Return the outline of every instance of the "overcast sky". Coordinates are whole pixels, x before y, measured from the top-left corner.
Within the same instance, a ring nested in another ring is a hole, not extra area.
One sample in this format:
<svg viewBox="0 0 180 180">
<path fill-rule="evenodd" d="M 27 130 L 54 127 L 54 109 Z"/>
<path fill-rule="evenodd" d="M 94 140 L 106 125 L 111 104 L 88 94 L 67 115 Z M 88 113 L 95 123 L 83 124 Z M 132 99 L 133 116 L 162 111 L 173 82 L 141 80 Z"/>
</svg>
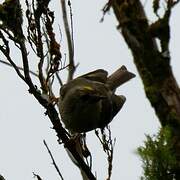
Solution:
<svg viewBox="0 0 180 180">
<path fill-rule="evenodd" d="M 128 69 L 136 74 L 136 78 L 121 87 L 117 90 L 117 94 L 122 94 L 126 96 L 127 100 L 123 108 L 115 118 L 111 124 L 113 135 L 116 139 L 115 153 L 114 155 L 112 180 L 122 179 L 125 180 L 139 180 L 142 173 L 141 162 L 135 152 L 137 147 L 143 144 L 145 138 L 145 134 L 152 134 L 156 133 L 159 127 L 159 123 L 154 112 L 145 96 L 142 83 L 134 65 L 132 56 L 120 33 L 115 27 L 118 25 L 112 12 L 106 15 L 103 23 L 99 23 L 103 13 L 101 10 L 106 1 L 103 0 L 99 1 L 94 0 L 88 1 L 83 1 L 77 0 L 72 2 L 74 25 L 75 53 L 75 61 L 80 64 L 77 69 L 76 76 L 99 68 L 106 69 L 110 74 L 122 65 L 126 65 Z M 59 179 L 48 153 L 43 144 L 43 139 L 45 139 L 51 150 L 63 175 L 65 180 L 81 179 L 78 169 L 71 162 L 65 152 L 63 146 L 58 144 L 56 135 L 49 120 L 44 114 L 45 110 L 37 102 L 32 95 L 28 94 L 28 87 L 18 78 L 13 69 L 0 64 L 0 71 L 1 73 L 0 80 L 1 85 L 0 96 L 0 173 L 8 180 L 30 180 L 34 178 L 32 172 L 39 174 L 44 180 L 48 179 L 55 180 Z M 179 32 L 180 26 L 179 22 L 180 14 L 179 4 L 173 11 L 171 22 L 172 27 L 171 32 L 171 47 L 172 65 L 176 78 L 180 83 L 180 75 L 179 71 L 180 63 L 179 44 L 180 36 Z M 93 173 L 95 170 L 99 180 L 105 179 L 107 172 L 105 155 L 100 147 L 98 141 L 93 132 L 89 132 L 88 137 L 89 147 L 93 154 L 94 161 L 93 166 Z M 56 14 L 56 23 L 55 27 L 58 31 L 58 25 L 59 23 L 63 33 L 63 28 L 59 4 L 59 1 L 53 1 L 52 7 Z M 63 34 L 62 39 L 62 54 L 67 53 L 65 38 Z M 148 0 L 145 4 L 148 16 L 152 18 L 149 7 Z M 16 50 L 13 55 L 17 61 L 21 58 Z M 30 58 L 32 65 L 35 57 Z M 58 34 L 56 38 L 61 38 Z M 56 91 L 60 87 L 56 86 Z M 0 55 L 0 59 L 4 58 Z"/>
</svg>

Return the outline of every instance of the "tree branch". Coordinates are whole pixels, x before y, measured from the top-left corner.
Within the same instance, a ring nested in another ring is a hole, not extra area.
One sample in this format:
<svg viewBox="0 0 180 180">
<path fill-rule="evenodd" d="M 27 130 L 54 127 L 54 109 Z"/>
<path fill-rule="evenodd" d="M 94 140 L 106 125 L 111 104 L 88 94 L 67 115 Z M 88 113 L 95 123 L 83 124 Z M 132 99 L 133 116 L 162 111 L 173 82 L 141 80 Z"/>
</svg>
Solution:
<svg viewBox="0 0 180 180">
<path fill-rule="evenodd" d="M 19 77 L 24 81 L 25 81 L 25 77 L 21 74 L 17 66 L 13 61 L 10 56 L 10 50 L 8 41 L 6 39 L 1 31 L 0 32 L 0 40 L 1 38 L 4 43 L 5 47 L 4 46 L 0 46 L 0 49 L 1 51 L 5 56 L 9 62 L 15 70 Z"/>
<path fill-rule="evenodd" d="M 44 1 L 37 1 L 35 6 L 34 1 L 32 6 L 33 14 L 29 8 L 26 12 L 26 16 L 28 20 L 29 26 L 29 37 L 30 35 L 29 41 L 31 45 L 35 45 L 37 53 L 37 56 L 41 58 L 38 65 L 39 73 L 39 79 L 41 86 L 40 90 L 33 82 L 30 75 L 29 62 L 28 55 L 22 28 L 22 21 L 16 23 L 16 18 L 14 18 L 14 24 L 18 24 L 18 31 L 13 25 L 13 27 L 8 24 L 9 30 L 13 32 L 14 36 L 11 40 L 18 45 L 21 52 L 21 56 L 23 67 L 24 77 L 20 72 L 18 68 L 15 64 L 10 57 L 10 50 L 8 45 L 8 41 L 6 39 L 0 30 L 0 37 L 5 45 L 1 46 L 0 45 L 0 49 L 6 57 L 7 59 L 14 68 L 19 76 L 25 81 L 29 88 L 29 91 L 46 110 L 46 114 L 50 120 L 53 125 L 53 129 L 56 131 L 58 139 L 62 141 L 64 145 L 70 152 L 76 160 L 81 168 L 89 179 L 94 180 L 96 179 L 90 169 L 81 157 L 79 153 L 77 152 L 76 147 L 69 142 L 69 136 L 65 129 L 63 128 L 59 118 L 59 115 L 56 109 L 54 104 L 51 102 L 49 97 L 47 93 L 49 92 L 48 89 L 44 83 L 43 67 L 44 59 L 44 54 L 41 34 L 41 27 L 40 18 L 42 14 L 50 13 L 48 7 L 49 0 Z M 72 79 L 75 68 L 74 67 L 74 55 L 72 43 L 70 49 L 71 55 L 71 61 L 70 63 L 72 68 L 70 68 L 69 79 Z M 52 34 L 51 27 L 48 32 L 49 37 L 52 42 L 54 39 L 54 34 Z M 21 11 L 19 1 L 16 1 L 19 9 L 17 9 Z M 27 7 L 30 7 L 27 0 L 26 1 Z M 7 1 L 12 3 L 11 5 L 13 8 L 13 1 Z M 8 15 L 5 20 L 9 21 Z M 69 32 L 69 36 L 71 40 L 71 37 Z M 19 17 L 17 20 L 21 20 Z M 46 28 L 50 28 L 47 25 Z M 46 98 L 44 94 L 48 96 Z M 17 12 L 15 11 L 15 13 L 19 13 Z M 5 22 L 7 21 L 3 21 L 3 23 Z M 49 21 L 46 22 L 49 23 Z"/>
<path fill-rule="evenodd" d="M 46 147 L 49 154 L 52 160 L 53 164 L 61 179 L 61 180 L 65 180 L 64 179 L 57 165 L 51 152 L 45 140 L 43 140 L 43 142 L 45 146 Z"/>
<path fill-rule="evenodd" d="M 155 30 L 156 35 L 154 36 L 151 30 L 152 27 L 148 24 L 148 20 L 146 16 L 142 5 L 140 0 L 115 0 L 111 2 L 111 6 L 119 23 L 119 27 L 126 42 L 131 50 L 134 60 L 136 66 L 143 81 L 144 87 L 145 92 L 160 121 L 163 126 L 170 126 L 172 130 L 173 137 L 172 141 L 178 164 L 177 163 L 176 171 L 177 179 L 180 179 L 180 176 L 178 172 L 180 172 L 180 108 L 180 92 L 179 88 L 172 71 L 170 64 L 170 56 L 168 55 L 169 49 L 168 45 L 169 41 L 170 34 L 169 20 L 171 13 L 171 9 L 177 1 L 167 0 L 167 7 L 165 10 L 164 16 L 160 19 L 161 21 L 158 26 Z M 160 39 L 161 43 L 165 44 L 165 52 L 163 48 L 160 51 L 156 43 L 156 38 Z"/>
<path fill-rule="evenodd" d="M 162 51 L 161 53 L 157 47 L 155 39 L 149 32 L 149 27 L 147 19 L 140 1 L 130 0 L 129 1 L 119 0 L 119 1 L 115 0 L 112 7 L 119 22 L 119 27 L 121 28 L 122 34 L 126 42 L 131 50 L 134 57 L 134 61 L 142 79 L 144 84 L 146 94 L 150 101 L 153 107 L 154 107 L 162 125 L 165 125 L 171 122 L 180 125 L 180 102 L 179 89 L 176 81 L 173 75 L 172 70 L 170 64 L 170 57 L 163 56 Z M 173 116 L 167 117 L 167 114 L 172 115 L 170 114 L 174 113 L 178 116 Z M 166 110 L 163 113 L 162 109 Z M 169 102 L 171 98 L 172 102 Z"/>
<path fill-rule="evenodd" d="M 97 130 L 95 130 L 95 134 L 100 142 L 102 146 L 104 152 L 106 153 L 108 162 L 108 178 L 107 176 L 106 180 L 110 180 L 111 179 L 112 171 L 112 166 L 113 158 L 114 148 L 116 140 L 117 139 L 112 139 L 111 133 L 110 126 L 107 126 L 105 129 L 101 130 L 101 136 L 100 138 L 99 131 Z M 107 133 L 104 131 L 107 130 Z"/>
<path fill-rule="evenodd" d="M 71 35 L 71 32 L 73 33 L 73 30 L 70 32 L 70 29 L 74 27 L 72 27 L 70 28 L 68 21 L 67 13 L 66 2 L 65 0 L 61 0 L 61 5 L 63 16 L 63 20 L 66 34 L 68 47 L 69 53 L 69 59 L 68 80 L 66 81 L 69 81 L 73 79 L 73 76 L 76 68 L 74 64 L 74 46 L 73 37 L 72 39 L 73 35 L 72 33 Z M 71 15 L 71 26 L 72 24 L 72 13 Z"/>
<path fill-rule="evenodd" d="M 12 64 L 0 59 L 0 63 L 4 64 L 8 66 L 13 67 Z M 39 77 L 37 76 L 39 75 L 34 72 L 30 70 L 29 72 L 36 77 Z M 19 66 L 15 66 L 18 67 L 16 68 L 22 71 L 23 71 L 25 70 L 21 67 Z"/>
</svg>

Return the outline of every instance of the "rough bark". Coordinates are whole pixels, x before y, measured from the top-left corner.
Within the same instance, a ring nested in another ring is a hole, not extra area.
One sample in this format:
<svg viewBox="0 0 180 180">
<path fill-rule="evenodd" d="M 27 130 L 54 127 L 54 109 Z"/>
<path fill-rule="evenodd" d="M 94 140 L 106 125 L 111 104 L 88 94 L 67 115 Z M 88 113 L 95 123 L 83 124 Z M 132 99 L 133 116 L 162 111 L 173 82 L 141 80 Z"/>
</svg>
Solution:
<svg viewBox="0 0 180 180">
<path fill-rule="evenodd" d="M 174 146 L 175 155 L 178 163 L 175 172 L 177 179 L 180 179 L 180 115 L 180 90 L 173 74 L 170 64 L 170 56 L 166 55 L 169 51 L 168 46 L 170 37 L 169 32 L 169 19 L 171 12 L 171 7 L 167 11 L 162 19 L 165 23 L 160 25 L 158 29 L 153 28 L 155 24 L 151 25 L 148 24 L 148 20 L 146 16 L 142 5 L 139 0 L 114 0 L 108 2 L 107 6 L 112 7 L 115 15 L 119 23 L 118 27 L 122 34 L 126 42 L 132 53 L 136 67 L 142 79 L 144 86 L 145 93 L 156 113 L 162 126 L 170 126 L 172 130 L 172 142 Z M 159 37 L 162 45 L 160 49 L 157 44 L 155 38 Z M 156 25 L 161 21 L 157 21 Z M 156 29 L 153 32 L 152 29 Z M 157 29 L 160 30 L 158 33 Z"/>
</svg>

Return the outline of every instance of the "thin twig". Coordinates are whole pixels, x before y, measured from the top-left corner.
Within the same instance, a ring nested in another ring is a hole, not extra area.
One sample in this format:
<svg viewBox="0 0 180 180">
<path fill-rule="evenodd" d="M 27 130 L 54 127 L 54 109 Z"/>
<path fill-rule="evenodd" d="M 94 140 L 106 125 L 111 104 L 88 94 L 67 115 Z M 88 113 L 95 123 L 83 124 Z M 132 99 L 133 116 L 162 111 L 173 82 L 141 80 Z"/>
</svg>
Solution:
<svg viewBox="0 0 180 180">
<path fill-rule="evenodd" d="M 43 140 L 43 142 L 45 146 L 46 147 L 49 154 L 52 160 L 53 164 L 61 179 L 64 180 L 64 179 L 57 165 L 51 152 L 45 140 Z"/>
<path fill-rule="evenodd" d="M 112 173 L 112 164 L 114 151 L 114 147 L 115 145 L 116 139 L 112 140 L 110 127 L 108 125 L 106 128 L 108 132 L 107 131 L 107 135 L 106 133 L 103 128 L 103 130 L 101 130 L 101 138 L 98 131 L 99 130 L 95 130 L 95 133 L 99 140 L 103 148 L 103 151 L 106 153 L 108 162 L 108 175 L 107 180 L 110 180 Z"/>
<path fill-rule="evenodd" d="M 57 71 L 55 74 L 58 81 L 61 87 L 63 84 L 63 83 Z"/>
<path fill-rule="evenodd" d="M 21 74 L 17 66 L 13 61 L 9 55 L 10 51 L 9 45 L 7 40 L 5 38 L 2 32 L 0 30 L 0 37 L 4 43 L 4 44 L 6 48 L 5 50 L 3 46 L 0 46 L 0 49 L 1 51 L 5 56 L 9 62 L 15 70 L 17 74 L 18 74 L 21 79 L 25 81 L 25 77 Z"/>
<path fill-rule="evenodd" d="M 74 35 L 73 22 L 73 16 L 72 9 L 71 2 L 72 1 L 68 0 L 68 5 L 70 9 L 70 17 L 71 31 L 71 39 L 72 45 L 73 55 L 74 57 Z"/>
<path fill-rule="evenodd" d="M 0 59 L 0 63 L 2 63 L 13 68 L 12 64 Z M 36 77 L 39 77 L 37 76 L 39 75 L 34 72 L 30 70 L 29 71 L 30 73 Z M 16 66 L 19 70 L 24 71 L 24 69 L 22 67 L 18 66 Z"/>
<path fill-rule="evenodd" d="M 66 4 L 65 0 L 61 0 L 61 5 L 63 16 L 63 20 L 66 34 L 68 46 L 69 54 L 69 61 L 68 80 L 66 81 L 69 81 L 73 79 L 74 71 L 75 73 L 74 57 L 74 51 L 72 39 L 72 36 L 70 32 L 70 29 L 67 16 Z"/>
<path fill-rule="evenodd" d="M 51 81 L 50 75 L 49 77 L 49 72 L 51 60 L 52 59 L 49 59 L 53 57 L 49 56 L 49 51 L 48 53 L 47 51 L 46 55 L 46 59 L 47 61 L 45 70 L 46 74 L 46 78 L 47 76 L 46 80 L 46 84 L 48 88 L 50 95 L 49 93 L 50 97 L 52 95 L 54 96 L 52 88 L 52 82 L 55 80 Z M 48 38 L 48 36 L 44 27 L 42 29 L 45 39 L 46 44 L 48 51 L 51 49 L 50 48 L 50 44 Z M 45 19 L 43 23 L 44 25 L 45 23 Z M 43 18 L 42 19 L 43 21 Z"/>
<path fill-rule="evenodd" d="M 12 65 L 16 71 L 19 76 L 24 80 L 29 87 L 29 92 L 34 95 L 34 96 L 43 107 L 47 110 L 46 113 L 51 121 L 59 139 L 61 139 L 65 146 L 70 152 L 77 161 L 79 165 L 86 174 L 89 179 L 94 180 L 96 179 L 89 168 L 76 150 L 76 148 L 69 143 L 69 138 L 64 128 L 63 128 L 59 118 L 59 115 L 53 103 L 48 101 L 46 98 L 44 98 L 41 92 L 36 85 L 33 84 L 30 74 L 29 65 L 28 55 L 24 39 L 14 39 L 13 41 L 18 44 L 21 51 L 21 53 L 23 64 L 24 76 L 22 75 L 16 65 L 12 60 L 10 56 L 10 52 L 8 44 L 8 42 L 2 34 L 2 38 L 3 37 L 5 41 L 0 37 L 4 43 L 2 47 L 2 44 L 0 47 L 7 59 Z M 42 2 L 43 5 L 45 3 L 43 2 L 47 2 L 47 0 L 45 1 L 38 1 L 38 2 Z M 34 0 L 32 0 L 33 6 L 35 9 Z M 22 31 L 22 28 L 19 30 Z M 44 11 L 47 9 L 43 9 Z M 2 33 L 1 30 L 0 33 Z"/>
<path fill-rule="evenodd" d="M 34 179 L 35 177 L 39 180 L 43 180 L 42 179 L 37 173 L 36 175 L 33 171 Z"/>
<path fill-rule="evenodd" d="M 30 72 L 29 67 L 28 58 L 26 57 L 28 57 L 27 53 L 28 55 L 27 50 L 25 44 L 26 43 L 21 41 L 19 44 L 20 44 L 22 58 L 23 64 L 24 73 L 25 77 L 26 83 L 29 85 L 30 89 L 35 89 L 34 85 L 30 76 Z"/>
<path fill-rule="evenodd" d="M 0 173 L 0 180 L 5 180 L 5 179 Z"/>
<path fill-rule="evenodd" d="M 6 29 L 3 25 L 0 25 L 0 29 L 4 31 L 8 36 L 10 40 L 12 40 L 17 48 L 20 49 L 20 48 L 16 42 L 17 40 L 11 33 L 10 31 Z"/>
<path fill-rule="evenodd" d="M 36 47 L 37 51 L 37 55 L 40 59 L 38 65 L 39 74 L 39 78 L 41 85 L 41 87 L 45 94 L 46 92 L 47 94 L 47 89 L 45 85 L 45 80 L 43 72 L 44 59 L 43 44 L 42 40 L 41 25 L 40 19 L 42 14 L 42 11 L 43 7 L 40 11 L 40 4 L 37 3 L 37 7 L 36 10 L 33 3 L 33 8 L 35 21 L 35 25 L 37 33 L 37 42 Z"/>
</svg>

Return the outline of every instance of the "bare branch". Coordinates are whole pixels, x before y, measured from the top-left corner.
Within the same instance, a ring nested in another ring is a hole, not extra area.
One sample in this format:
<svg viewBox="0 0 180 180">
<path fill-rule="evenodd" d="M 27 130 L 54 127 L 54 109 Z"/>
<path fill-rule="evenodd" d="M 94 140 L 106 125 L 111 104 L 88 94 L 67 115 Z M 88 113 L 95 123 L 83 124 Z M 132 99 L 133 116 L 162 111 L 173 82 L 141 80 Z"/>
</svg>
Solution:
<svg viewBox="0 0 180 180">
<path fill-rule="evenodd" d="M 12 64 L 0 59 L 0 62 L 8 66 L 13 67 Z M 30 70 L 29 72 L 36 77 L 38 77 L 38 74 Z M 19 70 L 24 71 L 24 69 L 22 67 L 18 66 L 17 67 Z"/>
<path fill-rule="evenodd" d="M 34 178 L 35 176 L 38 180 L 42 180 L 42 179 L 37 173 L 36 175 L 33 171 Z"/>
<path fill-rule="evenodd" d="M 65 146 L 70 152 L 77 161 L 82 170 L 83 170 L 89 179 L 94 180 L 96 179 L 87 165 L 81 157 L 75 146 L 72 146 L 69 142 L 69 137 L 67 134 L 66 130 L 63 128 L 59 118 L 59 115 L 55 107 L 55 104 L 50 101 L 48 95 L 48 98 L 44 97 L 43 94 L 47 95 L 48 89 L 44 83 L 43 67 L 44 59 L 44 54 L 42 40 L 42 36 L 40 20 L 41 15 L 46 12 L 48 13 L 47 9 L 48 1 L 37 1 L 37 3 L 35 6 L 34 2 L 35 4 L 34 0 L 32 6 L 33 12 L 29 17 L 30 18 L 35 21 L 35 30 L 31 31 L 33 35 L 37 38 L 37 44 L 34 44 L 36 48 L 37 54 L 37 55 L 40 59 L 38 67 L 39 67 L 39 78 L 41 85 L 41 86 L 43 93 L 38 89 L 36 85 L 33 84 L 30 74 L 29 63 L 28 55 L 25 43 L 25 39 L 23 38 L 11 39 L 13 41 L 18 44 L 21 51 L 22 62 L 23 64 L 24 76 L 21 74 L 18 68 L 15 63 L 14 63 L 10 57 L 10 50 L 8 44 L 8 42 L 3 35 L 1 31 L 0 32 L 1 37 L 0 37 L 4 43 L 3 46 L 0 46 L 2 52 L 3 52 L 7 59 L 14 68 L 19 76 L 24 80 L 29 87 L 29 92 L 34 95 L 34 96 L 38 101 L 46 110 L 46 114 L 49 118 L 57 134 L 57 137 L 63 142 Z M 22 26 L 18 26 L 18 29 L 22 34 L 19 35 L 23 35 Z M 69 68 L 71 69 L 71 73 L 69 73 L 73 76 L 74 69 Z M 13 29 L 14 34 L 17 34 L 16 29 Z M 42 179 L 38 176 L 35 176 L 40 179 Z M 34 14 L 33 18 L 30 16 Z M 74 61 L 73 64 L 70 65 L 74 65 Z M 34 43 L 33 40 L 32 43 Z"/>
<path fill-rule="evenodd" d="M 19 77 L 25 81 L 25 77 L 21 74 L 16 64 L 14 63 L 9 54 L 10 54 L 10 50 L 8 41 L 6 40 L 2 32 L 0 30 L 0 37 L 4 43 L 5 47 L 1 46 L 0 47 L 1 52 L 3 53 L 9 62 L 15 70 L 16 72 L 19 76 Z"/>
<path fill-rule="evenodd" d="M 0 180 L 5 180 L 5 179 L 0 173 Z"/>
<path fill-rule="evenodd" d="M 7 34 L 9 39 L 12 40 L 17 48 L 20 49 L 19 45 L 17 43 L 17 39 L 13 36 L 11 32 L 2 25 L 0 25 L 0 29 L 1 29 Z"/>
<path fill-rule="evenodd" d="M 47 73 L 46 83 L 47 83 L 49 78 L 56 72 L 58 71 L 59 66 L 61 59 L 60 45 L 57 42 L 55 38 L 55 33 L 53 31 L 53 27 L 52 27 L 54 20 L 54 13 L 52 11 L 48 10 L 47 11 L 45 14 L 44 20 L 44 24 L 46 28 L 45 34 L 48 34 L 44 36 L 46 37 L 45 38 L 48 43 L 47 43 L 49 55 L 50 55 L 49 62 L 49 67 Z"/>
<path fill-rule="evenodd" d="M 71 2 L 72 1 L 68 0 L 68 5 L 70 9 L 70 17 L 71 31 L 71 37 L 72 43 L 73 55 L 74 53 L 74 36 L 73 23 L 73 16 L 72 9 Z M 73 59 L 73 61 L 74 61 L 74 60 Z"/>
<path fill-rule="evenodd" d="M 63 83 L 57 71 L 55 74 L 58 81 L 61 87 L 63 84 Z"/>
<path fill-rule="evenodd" d="M 45 140 L 43 140 L 43 142 L 48 151 L 49 154 L 52 160 L 54 166 L 59 175 L 62 180 L 64 179 L 57 165 L 51 152 Z"/>
<path fill-rule="evenodd" d="M 107 132 L 106 134 L 105 129 L 102 129 L 101 132 L 101 136 L 100 138 L 99 131 L 97 130 L 95 130 L 95 134 L 100 142 L 103 148 L 103 149 L 107 156 L 108 164 L 108 175 L 107 180 L 110 180 L 112 173 L 112 164 L 113 158 L 114 148 L 116 140 L 117 139 L 112 139 L 111 133 L 110 126 L 107 126 L 106 128 Z"/>
<path fill-rule="evenodd" d="M 38 68 L 40 84 L 41 84 L 41 88 L 44 94 L 46 94 L 48 90 L 45 84 L 45 79 L 43 73 L 44 55 L 42 38 L 41 27 L 41 16 L 42 14 L 47 8 L 49 1 L 44 1 L 43 0 L 44 4 L 40 1 L 37 1 L 36 8 L 34 0 L 31 7 L 28 2 L 27 0 L 26 1 L 26 7 L 27 5 L 26 15 L 28 22 L 28 41 L 29 41 L 32 48 L 34 51 L 33 45 L 34 45 L 36 49 L 36 53 L 39 58 Z M 32 10 L 31 8 L 32 7 Z"/>
<path fill-rule="evenodd" d="M 65 30 L 67 39 L 69 54 L 69 68 L 68 72 L 69 72 L 68 76 L 68 80 L 66 81 L 69 81 L 73 79 L 73 77 L 76 67 L 75 69 L 74 60 L 74 48 L 72 34 L 70 33 L 70 27 L 68 22 L 67 11 L 66 4 L 65 0 L 61 0 L 61 6 L 63 14 L 63 18 Z M 72 17 L 71 15 L 71 19 L 72 21 Z M 74 30 L 71 31 L 72 32 Z M 72 22 L 71 23 L 72 25 Z"/>
</svg>

